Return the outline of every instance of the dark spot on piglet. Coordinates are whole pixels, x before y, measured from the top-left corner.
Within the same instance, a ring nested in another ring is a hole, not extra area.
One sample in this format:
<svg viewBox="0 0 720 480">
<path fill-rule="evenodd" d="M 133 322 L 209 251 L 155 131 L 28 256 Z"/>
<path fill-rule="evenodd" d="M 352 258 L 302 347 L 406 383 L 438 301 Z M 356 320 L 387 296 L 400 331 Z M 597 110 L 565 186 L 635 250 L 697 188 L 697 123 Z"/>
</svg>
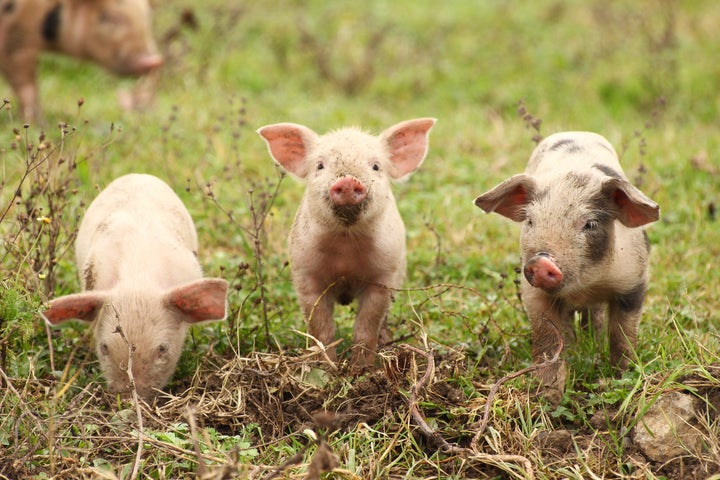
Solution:
<svg viewBox="0 0 720 480">
<path fill-rule="evenodd" d="M 608 166 L 601 164 L 597 163 L 591 167 L 600 170 L 600 171 L 609 177 L 620 179 L 624 178 L 614 169 Z"/>
<path fill-rule="evenodd" d="M 551 146 L 549 150 L 554 151 L 562 150 L 569 153 L 576 153 L 582 151 L 582 147 L 575 142 L 574 140 L 570 139 L 563 139 L 558 141 Z"/>
<path fill-rule="evenodd" d="M 342 305 L 348 305 L 352 302 L 354 298 L 351 292 L 345 291 L 339 294 L 338 298 L 338 302 Z"/>
<path fill-rule="evenodd" d="M 617 301 L 621 310 L 628 313 L 637 311 L 641 309 L 646 291 L 646 283 L 641 283 L 631 290 L 617 296 Z"/>
<path fill-rule="evenodd" d="M 2 13 L 4 14 L 8 14 L 14 11 L 15 6 L 15 2 L 13 1 L 9 1 L 2 6 Z"/>
<path fill-rule="evenodd" d="M 88 264 L 83 273 L 84 278 L 85 290 L 93 290 L 95 286 L 96 280 L 95 281 L 94 263 Z"/>
<path fill-rule="evenodd" d="M 42 25 L 42 36 L 45 41 L 52 43 L 57 40 L 60 28 L 62 4 L 58 3 L 54 8 L 47 13 Z"/>
</svg>

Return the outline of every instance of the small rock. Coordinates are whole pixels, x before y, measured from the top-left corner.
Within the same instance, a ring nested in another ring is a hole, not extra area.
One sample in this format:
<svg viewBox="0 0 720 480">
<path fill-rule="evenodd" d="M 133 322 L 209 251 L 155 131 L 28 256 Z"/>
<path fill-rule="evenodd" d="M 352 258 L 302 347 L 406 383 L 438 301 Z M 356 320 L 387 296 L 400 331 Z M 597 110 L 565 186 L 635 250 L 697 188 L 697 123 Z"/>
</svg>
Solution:
<svg viewBox="0 0 720 480">
<path fill-rule="evenodd" d="M 543 449 L 553 450 L 559 453 L 567 453 L 571 451 L 574 444 L 573 441 L 573 436 L 571 432 L 567 430 L 553 430 L 555 431 L 541 432 L 538 438 L 539 442 Z"/>
<path fill-rule="evenodd" d="M 659 462 L 665 462 L 689 452 L 697 452 L 702 446 L 702 437 L 696 426 L 696 417 L 698 405 L 698 401 L 695 397 L 679 392 L 673 392 L 663 396 L 654 404 L 637 425 L 633 428 L 633 441 L 648 459 Z"/>
</svg>

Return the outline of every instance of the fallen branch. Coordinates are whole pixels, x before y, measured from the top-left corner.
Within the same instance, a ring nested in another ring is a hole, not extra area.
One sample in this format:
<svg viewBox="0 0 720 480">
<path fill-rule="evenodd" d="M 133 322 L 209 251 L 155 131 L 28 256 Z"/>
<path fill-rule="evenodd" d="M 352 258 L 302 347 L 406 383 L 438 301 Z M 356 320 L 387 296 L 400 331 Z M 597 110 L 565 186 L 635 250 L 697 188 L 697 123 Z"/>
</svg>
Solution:
<svg viewBox="0 0 720 480">
<path fill-rule="evenodd" d="M 480 438 L 484 433 L 488 423 L 491 405 L 494 396 L 503 384 L 510 380 L 534 371 L 539 370 L 552 365 L 558 362 L 564 346 L 562 336 L 556 326 L 550 322 L 556 333 L 558 340 L 558 347 L 552 358 L 540 363 L 534 364 L 518 371 L 507 375 L 498 380 L 491 388 L 488 394 L 485 405 L 483 417 L 479 428 L 471 442 L 471 450 L 477 454 L 480 454 L 478 444 Z"/>
<path fill-rule="evenodd" d="M 412 388 L 409 400 L 409 407 L 411 415 L 425 437 L 439 446 L 440 450 L 444 452 L 461 456 L 470 460 L 475 460 L 496 465 L 503 462 L 513 462 L 522 464 L 524 469 L 525 477 L 530 480 L 534 480 L 534 473 L 530 459 L 520 455 L 502 455 L 480 453 L 474 445 L 472 449 L 461 447 L 446 440 L 428 425 L 418 407 L 417 393 L 429 384 L 434 374 L 434 359 L 431 352 L 426 352 L 407 344 L 403 344 L 398 346 L 425 357 L 427 364 L 426 372 Z M 491 389 L 486 406 L 486 417 L 482 429 L 486 426 L 489 407 L 489 402 L 499 386 L 506 381 L 535 369 L 530 367 L 502 379 Z M 554 357 L 556 362 L 562 348 L 561 347 Z M 536 365 L 537 369 L 553 360 Z M 472 442 L 477 443 L 476 437 Z"/>
<path fill-rule="evenodd" d="M 466 449 L 450 443 L 428 425 L 418 406 L 418 392 L 429 384 L 434 375 L 435 365 L 434 358 L 431 352 L 426 352 L 419 349 L 408 344 L 403 344 L 398 346 L 399 347 L 413 352 L 424 357 L 427 362 L 427 367 L 425 373 L 415 385 L 413 385 L 408 402 L 411 415 L 418 426 L 422 434 L 440 448 L 442 451 L 450 453 L 460 453 L 465 451 Z"/>
</svg>

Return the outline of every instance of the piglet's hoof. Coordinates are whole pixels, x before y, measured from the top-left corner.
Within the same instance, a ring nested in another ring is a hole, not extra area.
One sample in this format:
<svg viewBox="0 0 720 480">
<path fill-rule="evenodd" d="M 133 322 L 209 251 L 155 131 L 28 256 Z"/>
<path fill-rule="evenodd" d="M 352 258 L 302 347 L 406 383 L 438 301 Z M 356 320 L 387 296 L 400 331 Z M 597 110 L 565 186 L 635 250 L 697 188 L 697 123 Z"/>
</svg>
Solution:
<svg viewBox="0 0 720 480">
<path fill-rule="evenodd" d="M 364 374 L 372 371 L 375 367 L 375 352 L 360 344 L 352 346 L 353 353 L 350 362 L 350 373 L 355 376 Z"/>
</svg>

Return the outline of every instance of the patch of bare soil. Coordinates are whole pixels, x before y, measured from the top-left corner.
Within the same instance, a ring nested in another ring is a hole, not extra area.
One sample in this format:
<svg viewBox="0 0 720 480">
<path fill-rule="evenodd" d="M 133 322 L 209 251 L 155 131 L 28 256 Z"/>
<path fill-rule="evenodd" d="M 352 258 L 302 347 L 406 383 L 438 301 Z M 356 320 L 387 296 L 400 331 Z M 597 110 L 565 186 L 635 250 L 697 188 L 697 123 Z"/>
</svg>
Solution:
<svg viewBox="0 0 720 480">
<path fill-rule="evenodd" d="M 214 360 L 193 379 L 193 383 L 181 395 L 161 397 L 156 411 L 163 419 L 182 418 L 188 406 L 192 406 L 198 420 L 228 434 L 234 434 L 251 422 L 257 424 L 266 436 L 281 437 L 312 425 L 314 416 L 319 412 L 332 412 L 336 429 L 350 429 L 359 423 L 373 424 L 384 419 L 396 418 L 398 413 L 407 412 L 408 395 L 413 375 L 422 374 L 425 367 L 423 359 L 400 349 L 386 352 L 380 368 L 354 375 L 346 365 L 337 370 L 325 363 L 306 356 L 291 356 L 280 354 L 255 353 L 250 356 Z M 453 379 L 448 374 L 464 370 L 464 357 L 442 359 L 449 367 L 435 371 L 433 382 L 425 393 L 435 401 L 450 408 L 466 401 L 464 393 L 447 382 Z"/>
<path fill-rule="evenodd" d="M 424 352 L 414 347 L 398 345 L 382 353 L 378 368 L 356 376 L 341 364 L 339 370 L 311 355 L 256 352 L 245 357 L 207 356 L 191 379 L 174 383 L 170 393 L 160 395 L 151 405 L 120 402 L 97 384 L 65 390 L 59 380 L 5 379 L 0 401 L 3 424 L 14 424 L 17 437 L 4 439 L 8 444 L 0 456 L 0 478 L 28 478 L 43 473 L 59 478 L 97 478 L 98 469 L 88 459 L 101 458 L 116 467 L 128 464 L 139 450 L 146 469 L 163 468 L 152 464 L 154 454 L 163 463 L 169 456 L 188 463 L 200 479 L 218 478 L 201 469 L 204 461 L 218 465 L 217 456 L 201 454 L 197 447 L 178 446 L 146 436 L 143 449 L 139 447 L 138 430 L 172 433 L 173 425 L 190 423 L 193 438 L 202 426 L 227 435 L 241 434 L 249 424 L 257 424 L 261 437 L 249 439 L 253 447 L 262 449 L 309 428 L 318 434 L 317 441 L 287 460 L 287 466 L 299 463 L 310 447 L 317 453 L 310 463 L 316 476 L 337 463 L 327 439 L 332 431 L 351 431 L 360 423 L 391 433 L 400 433 L 410 425 L 414 445 L 423 448 L 429 471 L 462 478 L 516 478 L 519 471 L 529 478 L 541 471 L 553 479 L 552 467 L 582 464 L 591 472 L 637 479 L 649 472 L 671 479 L 705 479 L 720 472 L 716 452 L 719 440 L 709 438 L 703 455 L 687 455 L 662 464 L 645 459 L 628 437 L 623 444 L 623 459 L 617 459 L 617 432 L 623 432 L 632 421 L 610 410 L 596 413 L 589 425 L 556 425 L 556 429 L 522 434 L 518 418 L 528 412 L 513 412 L 532 402 L 525 393 L 508 385 L 498 388 L 504 378 L 485 384 L 486 379 L 472 378 L 463 353 Z M 681 382 L 706 402 L 701 425 L 709 432 L 717 432 L 720 407 L 720 366 L 709 366 L 706 374 L 685 378 Z M 212 468 L 229 478 L 272 478 L 283 475 L 286 465 L 243 465 L 239 463 Z M 472 380 L 477 396 L 468 398 L 460 383 Z M 63 398 L 55 408 L 51 397 L 62 391 Z M 29 399 L 45 399 L 39 408 Z M 394 448 L 404 449 L 408 444 L 398 444 Z"/>
</svg>

